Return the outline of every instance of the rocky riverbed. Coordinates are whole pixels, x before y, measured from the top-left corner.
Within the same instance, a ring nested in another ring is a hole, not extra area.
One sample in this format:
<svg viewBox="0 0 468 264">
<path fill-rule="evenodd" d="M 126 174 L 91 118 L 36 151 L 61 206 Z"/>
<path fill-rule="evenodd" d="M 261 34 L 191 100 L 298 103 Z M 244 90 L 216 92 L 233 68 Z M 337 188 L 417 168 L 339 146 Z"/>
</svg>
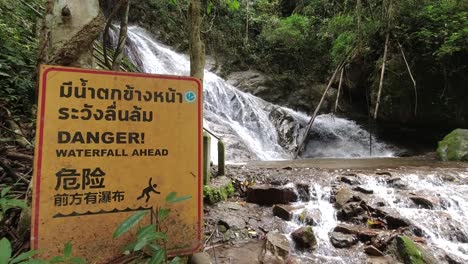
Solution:
<svg viewBox="0 0 468 264">
<path fill-rule="evenodd" d="M 328 162 L 274 162 L 244 165 L 232 165 L 227 168 L 227 181 L 232 181 L 235 192 L 228 200 L 205 205 L 205 249 L 213 263 L 468 263 L 468 165 L 461 163 L 444 163 L 439 166 L 429 156 L 417 162 L 406 159 L 394 159 L 389 162 L 376 161 L 371 167 L 365 160 L 348 160 L 350 170 L 337 159 L 335 168 Z"/>
</svg>

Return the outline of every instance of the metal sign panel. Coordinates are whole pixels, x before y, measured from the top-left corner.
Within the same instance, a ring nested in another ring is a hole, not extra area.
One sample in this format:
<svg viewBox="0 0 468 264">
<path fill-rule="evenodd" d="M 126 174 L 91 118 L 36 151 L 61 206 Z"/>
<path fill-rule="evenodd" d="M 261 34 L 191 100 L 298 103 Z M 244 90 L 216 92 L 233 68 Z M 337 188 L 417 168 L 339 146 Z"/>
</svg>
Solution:
<svg viewBox="0 0 468 264">
<path fill-rule="evenodd" d="M 41 250 L 43 257 L 59 255 L 65 243 L 71 240 L 74 255 L 83 257 L 93 263 L 105 262 L 122 253 L 123 246 L 134 239 L 134 232 L 113 240 L 112 235 L 117 226 L 136 211 L 146 210 L 150 211 L 140 225 L 148 224 L 153 221 L 157 209 L 169 207 L 171 211 L 168 218 L 161 225 L 161 229 L 166 232 L 169 238 L 167 246 L 170 255 L 187 254 L 201 250 L 202 241 L 202 86 L 198 78 L 105 71 L 42 65 L 40 69 L 39 101 L 38 108 L 33 199 L 33 214 L 31 234 L 32 248 Z M 166 205 L 165 198 L 171 191 L 181 195 L 190 195 L 191 199 L 176 204 Z"/>
</svg>

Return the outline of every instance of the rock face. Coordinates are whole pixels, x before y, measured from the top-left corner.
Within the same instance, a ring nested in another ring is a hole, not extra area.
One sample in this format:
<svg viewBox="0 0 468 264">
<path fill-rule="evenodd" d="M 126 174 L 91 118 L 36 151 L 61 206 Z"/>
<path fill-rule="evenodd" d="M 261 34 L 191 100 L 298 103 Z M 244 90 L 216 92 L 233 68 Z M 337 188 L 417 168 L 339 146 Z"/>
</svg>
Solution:
<svg viewBox="0 0 468 264">
<path fill-rule="evenodd" d="M 417 205 L 427 209 L 433 209 L 436 203 L 437 202 L 433 201 L 435 199 L 431 199 L 427 197 L 419 196 L 413 195 L 415 196 L 410 196 L 409 199 L 411 199 Z"/>
<path fill-rule="evenodd" d="M 298 197 L 292 188 L 275 187 L 271 186 L 263 185 L 254 186 L 250 187 L 247 191 L 247 199 L 246 197 L 247 202 L 254 203 L 261 205 L 286 204 L 297 201 Z"/>
<path fill-rule="evenodd" d="M 289 255 L 290 250 L 289 249 L 289 243 L 287 237 L 279 232 L 274 231 L 267 233 L 264 247 L 259 258 L 262 263 L 266 263 L 279 264 L 285 263 Z"/>
<path fill-rule="evenodd" d="M 346 248 L 350 247 L 358 242 L 358 240 L 356 236 L 348 234 L 346 234 L 338 232 L 330 232 L 329 235 L 330 241 L 334 247 L 339 248 Z"/>
<path fill-rule="evenodd" d="M 291 236 L 295 244 L 298 249 L 308 249 L 312 250 L 316 248 L 317 244 L 317 239 L 316 241 L 315 235 L 311 226 L 305 226 L 298 229 L 291 234 Z"/>
<path fill-rule="evenodd" d="M 437 153 L 439 158 L 444 161 L 463 161 L 468 162 L 468 129 L 455 129 L 450 133 L 446 136 L 445 136 L 443 140 L 438 143 Z"/>
</svg>

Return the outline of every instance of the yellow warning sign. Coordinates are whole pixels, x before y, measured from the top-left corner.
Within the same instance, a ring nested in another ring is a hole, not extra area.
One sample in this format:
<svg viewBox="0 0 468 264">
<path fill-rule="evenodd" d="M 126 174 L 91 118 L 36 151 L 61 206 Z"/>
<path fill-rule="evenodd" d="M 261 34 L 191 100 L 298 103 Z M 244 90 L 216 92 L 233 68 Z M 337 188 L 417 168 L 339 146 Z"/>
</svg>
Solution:
<svg viewBox="0 0 468 264">
<path fill-rule="evenodd" d="M 156 211 L 162 208 L 170 208 L 170 214 L 160 227 L 168 236 L 167 248 L 170 255 L 188 254 L 200 250 L 202 245 L 202 170 L 202 87 L 198 78 L 104 71 L 53 66 L 41 66 L 37 126 L 31 240 L 33 249 L 39 249 L 43 257 L 57 256 L 67 242 L 71 240 L 74 255 L 82 257 L 95 264 L 108 261 L 122 253 L 122 248 L 134 239 L 131 233 L 113 240 L 112 234 L 123 221 L 136 212 L 145 210 L 150 211 L 139 225 L 145 225 L 154 222 Z M 192 198 L 176 204 L 166 204 L 165 197 L 172 192 Z"/>
</svg>

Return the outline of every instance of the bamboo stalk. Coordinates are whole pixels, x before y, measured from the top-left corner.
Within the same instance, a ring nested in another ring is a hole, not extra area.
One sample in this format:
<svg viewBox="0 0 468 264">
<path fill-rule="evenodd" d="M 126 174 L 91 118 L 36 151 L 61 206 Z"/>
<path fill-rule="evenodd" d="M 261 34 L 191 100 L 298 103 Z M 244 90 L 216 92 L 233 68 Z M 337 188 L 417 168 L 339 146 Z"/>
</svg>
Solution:
<svg viewBox="0 0 468 264">
<path fill-rule="evenodd" d="M 334 112 L 337 112 L 339 99 L 340 94 L 342 85 L 342 81 L 344 72 L 344 67 L 342 67 L 341 70 L 339 82 L 338 90 L 335 103 Z"/>
<path fill-rule="evenodd" d="M 299 154 L 302 150 L 307 139 L 308 135 L 309 132 L 318 113 L 321 106 L 330 87 L 334 80 L 337 73 L 344 64 L 344 61 L 338 65 L 329 81 L 328 85 L 327 86 L 322 95 L 321 99 L 314 112 L 312 116 L 304 133 L 304 135 L 295 153 L 294 158 L 296 160 Z"/>
<path fill-rule="evenodd" d="M 386 36 L 385 44 L 384 49 L 383 59 L 381 73 L 379 84 L 379 88 L 377 96 L 376 104 L 374 112 L 374 119 L 377 119 L 378 111 L 380 103 L 383 84 L 384 75 L 385 71 L 387 53 L 388 47 L 389 37 L 389 33 L 387 33 Z"/>
<path fill-rule="evenodd" d="M 415 103 L 414 114 L 416 117 L 417 111 L 418 101 L 417 90 L 416 81 L 413 76 L 410 68 L 408 63 L 404 52 L 402 46 L 399 41 L 397 42 L 401 52 L 402 56 L 404 60 L 410 77 L 413 83 L 414 90 L 415 96 Z"/>
</svg>

